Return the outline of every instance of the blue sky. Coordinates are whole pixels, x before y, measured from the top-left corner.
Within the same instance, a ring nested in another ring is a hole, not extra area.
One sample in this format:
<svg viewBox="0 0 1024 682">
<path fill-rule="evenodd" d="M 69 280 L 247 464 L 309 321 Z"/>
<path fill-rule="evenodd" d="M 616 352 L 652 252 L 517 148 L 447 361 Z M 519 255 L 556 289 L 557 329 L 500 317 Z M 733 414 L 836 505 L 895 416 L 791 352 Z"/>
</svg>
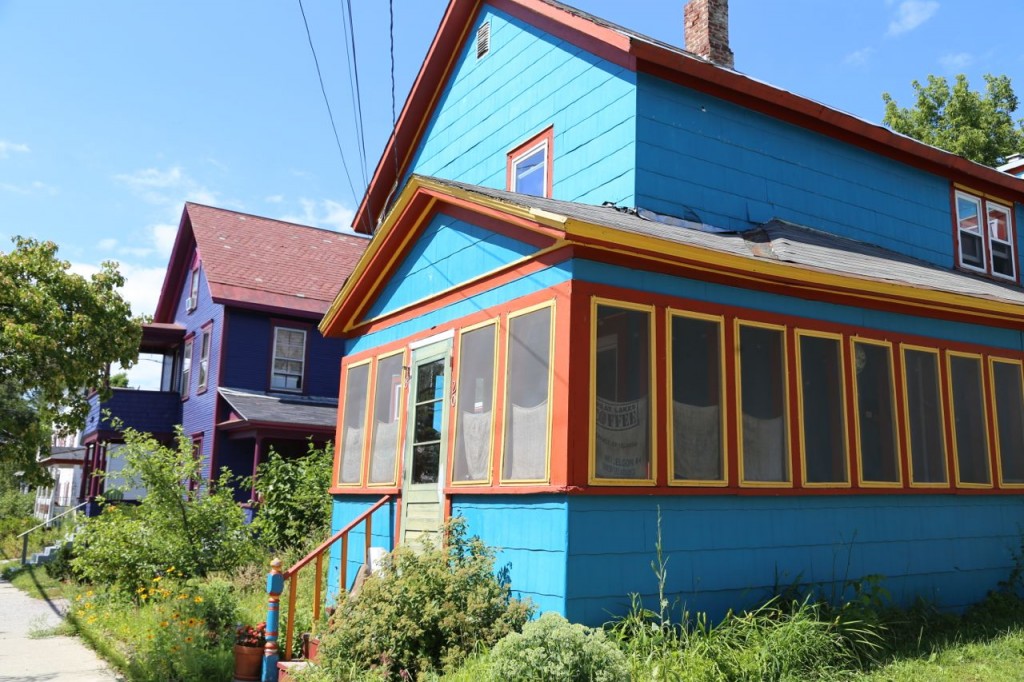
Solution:
<svg viewBox="0 0 1024 682">
<path fill-rule="evenodd" d="M 303 0 L 354 187 L 346 179 L 324 105 L 297 0 L 177 0 L 173 2 L 0 0 L 0 250 L 10 249 L 10 237 L 19 234 L 58 242 L 62 255 L 84 273 L 105 259 L 118 260 L 129 281 L 124 293 L 138 313 L 152 313 L 184 200 L 188 200 L 325 227 L 345 228 L 366 182 L 354 131 L 340 0 Z M 1008 27 L 1024 26 L 1024 2 L 1003 0 L 970 3 L 956 0 L 731 0 L 731 43 L 741 72 L 872 121 L 881 121 L 883 90 L 910 105 L 912 80 L 964 72 L 978 88 L 985 73 L 1008 74 L 1024 96 L 1024 45 Z M 382 0 L 352 1 L 365 128 L 366 175 L 371 174 L 390 130 L 392 116 L 387 3 Z M 395 0 L 396 97 L 399 111 L 446 5 L 446 0 Z M 667 42 L 682 45 L 682 0 L 575 0 L 574 6 Z"/>
</svg>

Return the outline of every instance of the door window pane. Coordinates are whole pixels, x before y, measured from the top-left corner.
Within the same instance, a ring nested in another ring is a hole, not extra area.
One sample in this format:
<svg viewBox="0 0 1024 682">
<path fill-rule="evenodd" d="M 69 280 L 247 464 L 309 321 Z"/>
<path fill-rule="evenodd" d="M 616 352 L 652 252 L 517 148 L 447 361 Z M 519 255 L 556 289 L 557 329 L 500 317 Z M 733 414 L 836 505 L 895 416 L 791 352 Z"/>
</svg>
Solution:
<svg viewBox="0 0 1024 682">
<path fill-rule="evenodd" d="M 345 484 L 359 484 L 361 477 L 362 452 L 365 440 L 365 423 L 369 378 L 369 362 L 348 368 L 345 389 L 340 450 L 339 482 Z"/>
<path fill-rule="evenodd" d="M 783 330 L 739 325 L 739 349 L 741 401 L 743 480 L 751 482 L 788 482 L 789 474 L 786 423 L 787 418 L 785 358 L 785 342 Z"/>
<path fill-rule="evenodd" d="M 506 378 L 507 401 L 505 410 L 502 478 L 508 480 L 539 480 L 546 478 L 549 436 L 548 427 L 548 403 L 550 376 L 551 334 L 551 307 L 547 307 L 510 318 Z"/>
<path fill-rule="evenodd" d="M 369 483 L 389 483 L 395 480 L 395 466 L 399 435 L 400 413 L 403 372 L 402 367 L 403 355 L 399 353 L 378 361 L 374 395 L 373 430 L 371 441 Z"/>
<path fill-rule="evenodd" d="M 801 368 L 802 430 L 805 475 L 807 483 L 848 483 L 847 468 L 846 431 L 843 394 L 844 389 L 841 339 L 804 335 L 799 335 L 799 346 Z"/>
<path fill-rule="evenodd" d="M 595 477 L 607 479 L 634 479 L 645 480 L 653 478 L 651 449 L 650 362 L 650 313 L 606 305 L 596 305 L 596 372 Z"/>
<path fill-rule="evenodd" d="M 445 378 L 444 374 L 446 359 L 441 358 L 418 365 L 416 369 L 417 382 L 416 389 L 417 402 L 414 406 L 411 483 L 437 483 L 439 474 L 444 412 Z"/>
<path fill-rule="evenodd" d="M 947 479 L 945 441 L 943 433 L 944 423 L 941 397 L 938 358 L 937 353 L 907 348 L 903 351 L 908 421 L 908 433 L 911 456 L 911 469 L 912 481 L 916 483 L 945 483 Z"/>
<path fill-rule="evenodd" d="M 973 484 L 990 484 L 988 440 L 985 422 L 985 403 L 983 390 L 981 358 L 949 355 L 949 361 L 956 454 L 959 482 Z"/>
<path fill-rule="evenodd" d="M 494 377 L 495 329 L 493 324 L 464 333 L 461 337 L 457 402 L 459 412 L 457 418 L 453 474 L 453 481 L 480 481 L 489 479 L 493 406 Z"/>
<path fill-rule="evenodd" d="M 998 432 L 1000 461 L 1003 483 L 1012 484 L 1024 484 L 1024 389 L 1022 385 L 1021 366 L 1016 363 L 993 361 L 992 366 L 992 376 L 995 399 L 995 415 Z"/>
<path fill-rule="evenodd" d="M 862 481 L 872 483 L 900 483 L 900 478 L 891 350 L 888 345 L 854 342 L 854 358 L 857 419 Z"/>
<path fill-rule="evenodd" d="M 723 481 L 725 477 L 723 451 L 721 373 L 721 324 L 716 321 L 677 316 L 671 318 L 672 348 L 672 365 L 673 475 L 675 480 Z"/>
</svg>

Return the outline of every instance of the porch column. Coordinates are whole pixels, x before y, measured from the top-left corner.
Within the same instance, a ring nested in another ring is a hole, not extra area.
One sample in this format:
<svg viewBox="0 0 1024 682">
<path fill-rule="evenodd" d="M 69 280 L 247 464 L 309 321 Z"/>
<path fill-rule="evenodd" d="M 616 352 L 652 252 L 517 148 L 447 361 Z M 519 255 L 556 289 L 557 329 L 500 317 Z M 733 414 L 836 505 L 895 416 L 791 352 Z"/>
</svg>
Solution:
<svg viewBox="0 0 1024 682">
<path fill-rule="evenodd" d="M 253 483 L 250 496 L 250 500 L 256 501 L 256 488 L 255 486 L 258 466 L 262 455 L 263 445 L 263 438 L 259 436 L 255 436 L 255 441 L 253 462 L 252 471 L 252 481 Z"/>
<path fill-rule="evenodd" d="M 83 458 L 82 473 L 82 477 L 79 483 L 79 491 L 77 503 L 79 504 L 86 501 L 88 494 L 91 480 L 92 466 L 92 460 L 95 444 L 88 444 L 86 447 L 86 452 Z"/>
</svg>

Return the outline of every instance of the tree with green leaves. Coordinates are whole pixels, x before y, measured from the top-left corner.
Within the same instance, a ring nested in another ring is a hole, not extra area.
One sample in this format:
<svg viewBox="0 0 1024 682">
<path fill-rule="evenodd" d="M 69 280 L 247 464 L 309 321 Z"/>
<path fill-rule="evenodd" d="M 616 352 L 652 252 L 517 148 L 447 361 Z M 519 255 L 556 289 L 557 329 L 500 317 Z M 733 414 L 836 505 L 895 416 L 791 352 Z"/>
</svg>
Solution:
<svg viewBox="0 0 1024 682">
<path fill-rule="evenodd" d="M 57 257 L 58 247 L 54 243 L 14 237 L 14 250 L 0 253 L 0 474 L 7 476 L 21 470 L 27 483 L 45 482 L 36 460 L 38 453 L 47 451 L 52 431 L 71 433 L 83 424 L 88 411 L 88 390 L 108 390 L 106 380 L 109 365 L 116 362 L 127 367 L 136 361 L 141 333 L 140 321 L 132 317 L 130 307 L 117 291 L 125 282 L 115 263 L 106 262 L 89 278 L 70 272 L 70 263 Z"/>
<path fill-rule="evenodd" d="M 984 93 L 971 90 L 966 76 L 960 73 L 951 87 L 944 77 L 929 75 L 926 86 L 915 80 L 912 84 L 916 95 L 916 104 L 910 108 L 901 108 L 887 91 L 882 96 L 886 106 L 883 123 L 895 131 L 985 165 L 998 166 L 1011 154 L 1024 152 L 1024 127 L 1019 119 L 1015 120 L 1013 116 L 1019 105 L 1008 76 L 985 75 L 986 87 Z"/>
</svg>

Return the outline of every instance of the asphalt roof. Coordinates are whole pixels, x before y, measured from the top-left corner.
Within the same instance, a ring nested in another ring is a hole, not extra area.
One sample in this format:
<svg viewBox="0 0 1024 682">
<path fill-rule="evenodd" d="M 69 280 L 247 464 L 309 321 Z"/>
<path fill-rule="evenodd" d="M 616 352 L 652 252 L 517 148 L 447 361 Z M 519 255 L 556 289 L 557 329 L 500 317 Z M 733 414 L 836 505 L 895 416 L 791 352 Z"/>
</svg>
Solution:
<svg viewBox="0 0 1024 682">
<path fill-rule="evenodd" d="M 771 261 L 791 264 L 795 267 L 873 281 L 881 281 L 915 288 L 951 293 L 1016 304 L 1024 305 L 1024 290 L 1013 284 L 1005 284 L 940 266 L 871 244 L 843 237 L 808 227 L 775 219 L 744 232 L 715 232 L 678 226 L 644 218 L 632 211 L 610 206 L 596 206 L 525 195 L 430 177 L 432 182 L 453 187 L 523 208 L 539 210 L 611 229 L 749 258 L 753 261 Z"/>
<path fill-rule="evenodd" d="M 365 237 L 291 223 L 189 202 L 186 207 L 207 280 L 215 299 L 245 300 L 246 291 L 264 293 L 271 304 L 300 307 L 323 313 L 339 291 L 365 249 L 368 241 Z"/>
<path fill-rule="evenodd" d="M 221 387 L 217 391 L 230 405 L 242 421 L 253 423 L 266 423 L 335 428 L 337 413 L 337 401 L 328 398 L 294 395 L 276 394 L 240 389 Z"/>
</svg>

